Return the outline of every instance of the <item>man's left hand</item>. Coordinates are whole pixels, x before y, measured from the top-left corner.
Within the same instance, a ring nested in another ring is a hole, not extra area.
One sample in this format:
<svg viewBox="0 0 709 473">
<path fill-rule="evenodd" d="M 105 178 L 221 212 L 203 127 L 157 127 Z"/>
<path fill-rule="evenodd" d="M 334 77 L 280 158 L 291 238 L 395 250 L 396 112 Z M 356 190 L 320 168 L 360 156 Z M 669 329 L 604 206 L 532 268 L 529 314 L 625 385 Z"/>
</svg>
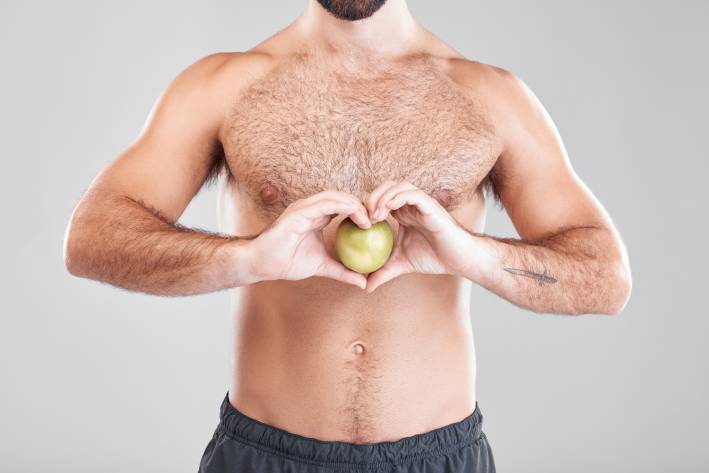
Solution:
<svg viewBox="0 0 709 473">
<path fill-rule="evenodd" d="M 392 254 L 383 267 L 368 276 L 366 291 L 371 292 L 386 282 L 406 273 L 447 274 L 462 276 L 470 274 L 471 266 L 475 264 L 476 252 L 475 236 L 463 229 L 439 202 L 407 181 L 386 181 L 379 186 L 366 198 L 365 205 L 372 223 L 384 220 L 390 215 L 396 220 L 399 226 Z"/>
</svg>

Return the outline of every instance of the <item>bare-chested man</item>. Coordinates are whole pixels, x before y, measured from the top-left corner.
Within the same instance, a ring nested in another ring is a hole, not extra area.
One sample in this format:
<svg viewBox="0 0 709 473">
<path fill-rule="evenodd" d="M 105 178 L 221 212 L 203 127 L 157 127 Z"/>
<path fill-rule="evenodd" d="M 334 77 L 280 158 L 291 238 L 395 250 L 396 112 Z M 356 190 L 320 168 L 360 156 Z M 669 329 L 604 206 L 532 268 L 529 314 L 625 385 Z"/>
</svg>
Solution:
<svg viewBox="0 0 709 473">
<path fill-rule="evenodd" d="M 220 422 L 202 457 L 200 471 L 316 473 L 329 471 L 436 472 L 492 472 L 495 467 L 476 400 L 474 344 L 470 320 L 470 286 L 476 283 L 517 305 L 536 312 L 617 314 L 625 306 L 632 283 L 624 247 L 606 212 L 573 171 L 555 126 L 532 92 L 509 71 L 466 59 L 416 23 L 403 0 L 310 0 L 303 15 L 286 28 L 247 52 L 213 54 L 196 62 L 179 75 L 159 99 L 140 137 L 96 178 L 74 212 L 66 237 L 66 262 L 70 273 L 132 290 L 161 295 L 187 295 L 227 289 L 235 291 L 233 310 L 236 329 L 233 378 L 220 410 Z M 363 229 L 386 218 L 396 230 L 395 248 L 386 266 L 366 276 L 351 271 L 338 262 L 333 251 L 334 229 L 348 215 Z M 175 223 L 204 182 L 221 179 L 219 204 L 220 234 L 193 230 Z M 522 239 L 504 239 L 483 235 L 486 195 L 496 196 L 504 206 Z"/>
</svg>

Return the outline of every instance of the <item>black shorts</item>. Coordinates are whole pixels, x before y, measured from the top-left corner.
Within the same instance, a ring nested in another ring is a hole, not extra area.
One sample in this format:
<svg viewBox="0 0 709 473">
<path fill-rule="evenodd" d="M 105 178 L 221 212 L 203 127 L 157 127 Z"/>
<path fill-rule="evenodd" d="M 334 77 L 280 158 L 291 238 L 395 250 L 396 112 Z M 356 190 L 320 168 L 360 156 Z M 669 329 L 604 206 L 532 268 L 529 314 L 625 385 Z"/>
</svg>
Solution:
<svg viewBox="0 0 709 473">
<path fill-rule="evenodd" d="M 202 457 L 199 468 L 199 473 L 311 473 L 344 472 L 391 473 L 495 473 L 495 467 L 492 452 L 482 428 L 482 416 L 477 406 L 472 414 L 460 421 L 423 433 L 396 440 L 367 444 L 359 444 L 337 441 L 325 441 L 304 437 L 260 422 L 245 415 L 230 404 L 227 394 L 221 406 L 219 424 Z"/>
</svg>

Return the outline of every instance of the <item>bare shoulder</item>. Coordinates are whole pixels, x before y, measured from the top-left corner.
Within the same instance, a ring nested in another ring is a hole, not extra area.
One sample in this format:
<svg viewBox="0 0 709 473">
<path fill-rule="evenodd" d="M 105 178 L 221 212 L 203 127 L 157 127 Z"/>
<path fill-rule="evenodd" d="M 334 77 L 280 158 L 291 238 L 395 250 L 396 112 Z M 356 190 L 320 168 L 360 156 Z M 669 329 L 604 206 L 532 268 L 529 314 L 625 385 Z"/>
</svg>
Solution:
<svg viewBox="0 0 709 473">
<path fill-rule="evenodd" d="M 522 84 L 515 74 L 503 68 L 468 58 L 463 54 L 437 37 L 427 30 L 423 30 L 427 40 L 426 54 L 438 65 L 449 78 L 466 92 L 474 95 L 476 99 L 488 99 L 494 102 L 498 99 L 498 95 L 503 94 L 511 89 L 519 89 Z"/>
<path fill-rule="evenodd" d="M 528 94 L 529 90 L 522 80 L 514 73 L 504 68 L 464 58 L 456 57 L 447 60 L 447 71 L 450 78 L 462 87 L 471 91 L 485 94 L 492 101 L 496 102 L 507 99 L 518 100 Z"/>
<path fill-rule="evenodd" d="M 530 123 L 541 122 L 547 122 L 548 118 L 545 110 L 535 95 L 523 80 L 514 73 L 504 68 L 462 58 L 448 59 L 448 73 L 452 80 L 461 86 L 466 93 L 473 94 L 481 102 L 485 104 L 492 120 L 496 122 L 500 130 L 506 129 L 512 132 L 520 127 L 526 128 Z"/>
<path fill-rule="evenodd" d="M 188 86 L 205 89 L 217 94 L 237 90 L 246 85 L 272 68 L 274 63 L 274 56 L 264 51 L 247 51 L 243 52 L 218 52 L 202 57 L 187 67 L 177 78 Z"/>
<path fill-rule="evenodd" d="M 181 116 L 193 121 L 197 121 L 216 130 L 220 130 L 224 124 L 228 115 L 230 106 L 251 83 L 266 74 L 273 66 L 274 60 L 270 54 L 260 51 L 250 51 L 246 52 L 217 52 L 200 58 L 187 66 L 173 79 L 157 101 L 150 116 L 174 117 Z"/>
</svg>

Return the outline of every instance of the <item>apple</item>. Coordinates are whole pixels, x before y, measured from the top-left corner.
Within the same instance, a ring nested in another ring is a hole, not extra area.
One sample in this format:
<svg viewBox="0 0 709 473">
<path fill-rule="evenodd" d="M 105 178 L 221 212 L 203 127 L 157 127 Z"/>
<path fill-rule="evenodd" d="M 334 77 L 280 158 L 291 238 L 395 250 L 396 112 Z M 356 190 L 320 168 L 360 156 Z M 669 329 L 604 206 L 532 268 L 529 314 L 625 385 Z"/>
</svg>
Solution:
<svg viewBox="0 0 709 473">
<path fill-rule="evenodd" d="M 392 252 L 394 238 L 392 229 L 387 221 L 381 221 L 374 224 L 369 228 L 365 229 L 359 227 L 349 217 L 341 221 L 337 229 L 335 246 L 337 256 L 344 266 L 358 273 L 367 274 L 375 271 L 385 264 Z"/>
</svg>

